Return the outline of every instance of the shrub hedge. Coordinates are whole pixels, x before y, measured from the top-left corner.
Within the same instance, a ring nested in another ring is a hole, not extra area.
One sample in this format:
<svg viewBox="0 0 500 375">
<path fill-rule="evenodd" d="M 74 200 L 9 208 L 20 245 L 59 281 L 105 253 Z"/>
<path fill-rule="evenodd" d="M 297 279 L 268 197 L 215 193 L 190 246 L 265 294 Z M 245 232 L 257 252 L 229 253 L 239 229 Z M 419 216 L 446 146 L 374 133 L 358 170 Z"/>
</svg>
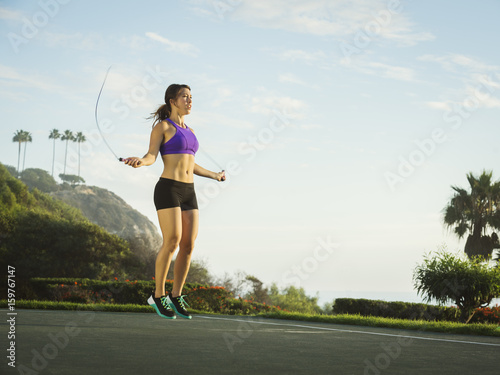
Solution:
<svg viewBox="0 0 500 375">
<path fill-rule="evenodd" d="M 128 280 L 120 281 L 116 279 L 111 281 L 103 281 L 90 279 L 64 278 L 32 278 L 23 287 L 23 293 L 18 298 L 42 301 L 68 302 L 89 304 L 96 303 L 147 305 L 147 299 L 155 288 L 155 280 Z M 190 308 L 201 311 L 222 313 L 232 315 L 251 315 L 263 312 L 277 312 L 282 310 L 278 307 L 271 306 L 250 300 L 235 299 L 224 287 L 212 286 L 196 283 L 186 283 L 183 290 Z M 166 286 L 167 293 L 173 286 L 173 281 L 167 279 Z"/>
<path fill-rule="evenodd" d="M 459 322 L 460 311 L 455 307 L 436 306 L 419 303 L 395 302 L 390 302 L 378 300 L 343 298 L 339 298 L 334 301 L 333 310 L 334 314 L 358 314 L 364 316 L 369 316 L 413 320 L 440 321 L 444 321 Z M 477 309 L 475 314 L 471 320 L 471 323 L 478 322 L 485 323 L 500 324 L 500 306 L 489 308 Z"/>
<path fill-rule="evenodd" d="M 395 302 L 389 302 L 378 300 L 342 298 L 334 300 L 333 311 L 337 314 L 359 314 L 365 316 L 374 316 L 390 318 L 398 318 L 412 320 L 445 321 L 443 320 L 451 321 L 455 320 L 457 311 L 455 308 L 435 306 L 415 303 Z"/>
<path fill-rule="evenodd" d="M 16 295 L 17 299 L 30 300 L 80 303 L 87 304 L 132 304 L 146 306 L 148 297 L 155 288 L 155 280 L 116 280 L 105 281 L 81 278 L 33 278 L 16 285 Z M 398 302 L 389 302 L 377 300 L 343 298 L 339 298 L 334 301 L 333 314 L 346 314 L 412 320 L 441 321 L 448 321 L 455 322 L 459 321 L 459 312 L 457 308 L 414 303 Z M 285 311 L 278 306 L 272 306 L 251 300 L 235 299 L 224 287 L 212 286 L 196 283 L 186 283 L 184 289 L 187 302 L 191 308 L 195 310 L 233 315 L 253 315 L 261 313 L 269 313 Z M 490 323 L 500 325 L 500 306 L 477 309 L 470 323 Z M 173 285 L 171 280 L 166 281 L 166 291 L 171 290 Z"/>
</svg>

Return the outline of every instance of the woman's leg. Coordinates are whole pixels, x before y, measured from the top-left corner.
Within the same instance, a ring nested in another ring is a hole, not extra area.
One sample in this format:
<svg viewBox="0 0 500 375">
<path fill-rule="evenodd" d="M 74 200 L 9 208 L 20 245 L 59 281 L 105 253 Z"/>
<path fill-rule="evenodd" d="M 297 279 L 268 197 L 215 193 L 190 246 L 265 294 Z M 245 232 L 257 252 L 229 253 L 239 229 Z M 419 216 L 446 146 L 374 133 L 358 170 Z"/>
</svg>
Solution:
<svg viewBox="0 0 500 375">
<path fill-rule="evenodd" d="M 194 243 L 198 233 L 199 215 L 199 211 L 195 209 L 193 210 L 182 211 L 182 231 L 178 254 L 175 261 L 174 270 L 174 281 L 172 293 L 173 298 L 181 295 L 184 284 L 189 270 L 192 252 L 194 248 Z"/>
<path fill-rule="evenodd" d="M 156 284 L 155 297 L 158 298 L 165 295 L 165 283 L 167 275 L 173 255 L 181 240 L 183 221 L 180 207 L 174 207 L 172 208 L 162 209 L 157 211 L 160 226 L 163 238 L 163 244 L 157 256 L 155 266 L 155 282 Z"/>
</svg>

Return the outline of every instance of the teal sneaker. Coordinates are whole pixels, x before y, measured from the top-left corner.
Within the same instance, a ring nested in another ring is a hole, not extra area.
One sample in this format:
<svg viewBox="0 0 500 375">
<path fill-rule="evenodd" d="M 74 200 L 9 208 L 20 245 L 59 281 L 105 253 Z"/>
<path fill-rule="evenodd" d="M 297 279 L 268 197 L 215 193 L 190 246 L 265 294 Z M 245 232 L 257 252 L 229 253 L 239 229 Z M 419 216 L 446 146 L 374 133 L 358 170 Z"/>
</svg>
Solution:
<svg viewBox="0 0 500 375">
<path fill-rule="evenodd" d="M 190 307 L 189 306 L 183 297 L 187 297 L 185 296 L 173 297 L 171 293 L 167 296 L 167 302 L 175 313 L 179 316 L 186 319 L 190 319 L 193 317 L 187 312 L 186 307 Z"/>
<path fill-rule="evenodd" d="M 148 304 L 153 307 L 160 316 L 167 319 L 175 319 L 176 317 L 175 313 L 174 312 L 170 307 L 168 302 L 167 301 L 168 296 L 163 296 L 158 298 L 154 297 L 154 292 L 148 299 Z"/>
</svg>

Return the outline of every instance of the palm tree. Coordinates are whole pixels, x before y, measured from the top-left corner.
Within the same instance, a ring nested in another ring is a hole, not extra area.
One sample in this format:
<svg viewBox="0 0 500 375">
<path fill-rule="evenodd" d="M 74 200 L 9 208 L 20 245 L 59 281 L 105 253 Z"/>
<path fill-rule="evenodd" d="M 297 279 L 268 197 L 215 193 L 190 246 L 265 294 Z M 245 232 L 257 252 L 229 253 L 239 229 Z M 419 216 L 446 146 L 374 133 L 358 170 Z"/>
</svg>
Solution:
<svg viewBox="0 0 500 375">
<path fill-rule="evenodd" d="M 63 174 L 66 174 L 66 163 L 67 157 L 68 141 L 72 141 L 74 140 L 74 136 L 72 132 L 69 130 L 65 130 L 64 134 L 61 137 L 61 141 L 66 141 L 65 157 L 64 166 L 64 170 Z"/>
<path fill-rule="evenodd" d="M 24 137 L 26 132 L 22 130 L 17 130 L 14 134 L 14 136 L 12 140 L 14 142 L 18 142 L 19 147 L 18 150 L 18 160 L 17 173 L 19 177 L 20 171 L 19 172 L 20 165 L 20 158 L 21 148 L 21 144 L 24 140 Z"/>
<path fill-rule="evenodd" d="M 24 137 L 23 141 L 25 145 L 24 146 L 23 166 L 23 170 L 25 169 L 25 165 L 26 153 L 27 144 L 28 142 L 32 142 L 32 137 L 31 133 L 27 132 L 24 132 Z"/>
<path fill-rule="evenodd" d="M 81 131 L 76 134 L 75 141 L 78 142 L 78 177 L 80 177 L 80 145 L 81 143 L 86 141 L 86 138 Z"/>
<path fill-rule="evenodd" d="M 472 173 L 467 174 L 467 178 L 470 186 L 470 192 L 456 186 L 452 186 L 455 194 L 447 205 L 444 210 L 444 222 L 448 228 L 453 227 L 456 235 L 461 239 L 467 232 L 469 233 L 464 250 L 467 255 L 471 258 L 478 255 L 488 258 L 491 257 L 493 249 L 500 248 L 498 240 L 498 235 L 494 232 L 490 235 L 486 234 L 487 229 L 494 230 L 500 230 L 500 181 L 492 182 L 492 172 L 483 171 L 479 177 L 475 177 Z"/>
<path fill-rule="evenodd" d="M 53 153 L 52 172 L 52 178 L 54 174 L 55 153 L 55 141 L 61 137 L 61 135 L 58 130 L 59 129 L 52 129 L 49 136 L 49 139 L 53 139 Z"/>
</svg>

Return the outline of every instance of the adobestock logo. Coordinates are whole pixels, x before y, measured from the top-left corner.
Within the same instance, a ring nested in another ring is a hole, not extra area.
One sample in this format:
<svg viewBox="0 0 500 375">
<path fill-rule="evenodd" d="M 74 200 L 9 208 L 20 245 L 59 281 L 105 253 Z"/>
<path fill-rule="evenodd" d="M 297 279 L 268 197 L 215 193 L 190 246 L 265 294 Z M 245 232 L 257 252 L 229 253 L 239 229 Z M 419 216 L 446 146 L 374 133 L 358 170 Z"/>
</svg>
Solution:
<svg viewBox="0 0 500 375">
<path fill-rule="evenodd" d="M 444 130 L 440 128 L 433 130 L 430 137 L 423 140 L 415 140 L 414 143 L 417 148 L 410 152 L 407 157 L 399 156 L 398 161 L 399 161 L 396 173 L 389 171 L 385 172 L 384 176 L 391 190 L 394 191 L 397 184 L 402 183 L 415 172 L 416 168 L 422 166 L 425 162 L 436 150 L 438 145 L 447 141 L 447 137 Z"/>
<path fill-rule="evenodd" d="M 388 344 L 382 344 L 380 345 L 383 351 L 374 358 L 373 362 L 368 359 L 363 360 L 365 365 L 363 375 L 379 375 L 391 365 L 392 361 L 396 360 L 400 356 L 402 352 L 402 348 L 408 347 L 412 343 L 413 339 L 401 336 L 394 341 Z"/>
<path fill-rule="evenodd" d="M 285 285 L 292 285 L 298 288 L 300 287 L 302 282 L 308 279 L 310 275 L 317 271 L 322 263 L 326 262 L 339 246 L 337 243 L 332 242 L 330 236 L 327 236 L 326 240 L 322 238 L 317 239 L 318 244 L 314 249 L 311 255 L 303 258 L 302 261 L 291 266 L 290 269 L 283 274 L 282 280 Z"/>
<path fill-rule="evenodd" d="M 358 31 L 354 36 L 352 43 L 342 42 L 340 44 L 340 49 L 344 57 L 344 62 L 351 63 L 351 56 L 360 54 L 378 37 L 382 34 L 383 30 L 391 24 L 394 16 L 403 13 L 403 6 L 400 0 L 388 0 L 387 3 L 386 9 L 379 11 L 375 17 L 364 25 L 363 29 Z M 412 0 L 406 0 L 407 3 Z"/>
<path fill-rule="evenodd" d="M 256 136 L 249 136 L 246 141 L 241 143 L 238 148 L 238 153 L 243 156 L 246 156 L 246 161 L 252 161 L 257 156 L 258 152 L 263 150 L 274 141 L 276 135 L 286 129 L 286 127 L 290 125 L 290 121 L 294 116 L 286 112 L 286 108 L 281 111 L 274 109 L 272 110 L 273 116 L 270 121 L 268 126 L 259 130 Z"/>
<path fill-rule="evenodd" d="M 266 149 L 270 145 L 274 142 L 278 134 L 285 130 L 291 123 L 290 121 L 298 115 L 295 113 L 288 113 L 285 108 L 280 111 L 275 109 L 271 110 L 273 115 L 269 122 L 268 126 L 260 129 L 256 135 L 248 136 L 246 141 L 239 144 L 238 149 L 238 154 L 244 158 L 245 163 L 238 160 L 232 160 L 225 164 L 225 170 L 228 178 L 224 184 L 212 180 L 204 185 L 201 189 L 197 190 L 198 205 L 200 209 L 206 208 L 210 203 L 214 199 L 219 195 L 222 190 L 230 186 L 232 176 L 237 176 L 244 171 L 244 166 L 255 160 L 259 153 Z"/>
<path fill-rule="evenodd" d="M 57 332 L 48 334 L 49 342 L 46 343 L 41 350 L 32 349 L 31 352 L 33 356 L 31 362 L 31 368 L 27 365 L 21 364 L 17 366 L 20 374 L 37 374 L 42 371 L 55 359 L 67 348 L 71 338 L 79 335 L 82 330 L 78 328 L 78 324 L 74 322 L 70 322 L 65 325 L 64 329 Z"/>
<path fill-rule="evenodd" d="M 491 96 L 500 86 L 500 82 L 494 80 L 493 75 L 487 76 L 483 76 L 479 77 L 477 85 L 469 90 L 470 94 L 465 97 L 462 101 L 450 103 L 446 103 L 447 110 L 444 112 L 442 118 L 447 127 L 438 127 L 433 129 L 429 137 L 422 140 L 417 140 L 413 141 L 416 147 L 405 157 L 400 155 L 398 158 L 398 164 L 395 171 L 387 171 L 383 174 L 390 189 L 394 192 L 398 184 L 401 184 L 414 174 L 418 167 L 421 167 L 437 150 L 439 145 L 444 144 L 449 138 L 447 134 L 451 131 L 456 131 L 461 128 L 465 120 L 469 119 L 473 113 L 479 109 L 483 103 L 487 108 L 487 102 Z"/>
<path fill-rule="evenodd" d="M 34 13 L 31 17 L 31 19 L 23 17 L 20 35 L 13 32 L 8 33 L 7 37 L 15 53 L 18 54 L 20 45 L 26 44 L 38 34 L 40 30 L 48 25 L 49 21 L 58 15 L 60 10 L 60 5 L 67 5 L 71 0 L 40 0 L 38 3 L 40 10 Z"/>
<path fill-rule="evenodd" d="M 116 114 L 119 119 L 123 121 L 129 117 L 135 108 L 147 99 L 148 93 L 164 84 L 169 76 L 167 72 L 161 70 L 160 65 L 146 67 L 146 72 L 140 80 L 140 83 L 134 86 L 129 90 L 121 95 L 120 99 L 115 99 L 108 108 L 111 113 Z M 68 150 L 66 165 L 69 170 L 75 170 L 77 169 L 80 158 L 87 158 L 93 157 L 94 152 L 102 148 L 104 144 L 104 137 L 106 138 L 117 130 L 117 119 L 112 120 L 109 116 L 99 119 L 99 125 L 101 132 L 94 126 L 87 129 L 84 133 L 87 140 L 79 145 L 80 151 L 72 141 Z M 64 167 L 63 163 L 57 161 L 54 166 L 58 172 L 56 175 L 63 173 Z"/>
<path fill-rule="evenodd" d="M 219 18 L 222 20 L 224 19 L 224 14 L 232 12 L 242 3 L 242 0 L 226 0 L 222 1 L 218 0 L 216 0 L 212 2 L 212 4 L 214 9 Z"/>
<path fill-rule="evenodd" d="M 169 77 L 169 73 L 162 71 L 160 66 L 156 65 L 154 69 L 148 65 L 147 72 L 142 78 L 141 83 L 135 86 L 126 93 L 123 93 L 119 99 L 114 100 L 111 106 L 111 111 L 114 113 L 119 114 L 120 119 L 123 120 L 127 118 L 130 114 L 131 110 L 135 108 L 147 99 L 149 93 L 161 86 L 163 86 Z"/>
</svg>

